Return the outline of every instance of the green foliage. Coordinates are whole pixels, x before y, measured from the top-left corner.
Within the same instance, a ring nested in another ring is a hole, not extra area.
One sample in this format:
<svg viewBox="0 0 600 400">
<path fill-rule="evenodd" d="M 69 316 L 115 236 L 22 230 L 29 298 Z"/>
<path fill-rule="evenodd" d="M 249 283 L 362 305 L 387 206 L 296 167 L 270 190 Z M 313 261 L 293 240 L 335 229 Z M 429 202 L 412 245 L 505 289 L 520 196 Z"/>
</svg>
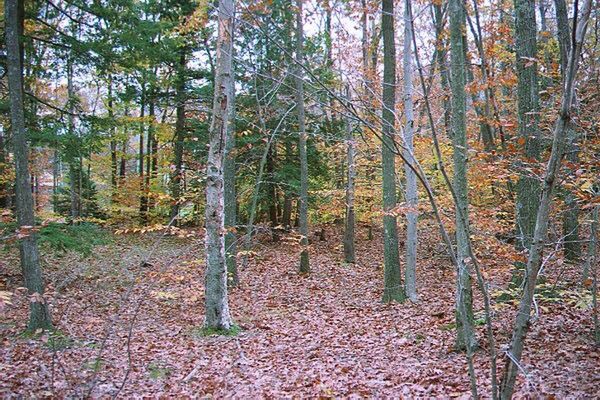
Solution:
<svg viewBox="0 0 600 400">
<path fill-rule="evenodd" d="M 81 193 L 80 197 L 81 207 L 81 216 L 86 217 L 105 218 L 104 214 L 100 209 L 98 202 L 96 185 L 89 177 L 89 176 L 85 171 L 78 172 L 76 173 L 81 174 Z M 68 216 L 70 213 L 71 201 L 70 182 L 70 178 L 66 177 L 64 185 L 57 188 L 56 193 L 53 197 L 55 212 L 61 215 Z"/>
<path fill-rule="evenodd" d="M 39 239 L 39 243 L 47 245 L 49 248 L 60 251 L 74 251 L 86 256 L 90 255 L 94 246 L 98 245 L 107 244 L 109 241 L 106 231 L 95 224 L 85 222 L 77 225 L 71 225 L 56 223 L 51 223 L 45 226 L 40 230 Z"/>
<path fill-rule="evenodd" d="M 214 336 L 236 336 L 240 334 L 242 330 L 239 326 L 234 324 L 231 328 L 227 330 L 222 329 L 208 328 L 204 327 L 193 329 L 192 336 L 199 338 L 203 337 Z"/>
</svg>

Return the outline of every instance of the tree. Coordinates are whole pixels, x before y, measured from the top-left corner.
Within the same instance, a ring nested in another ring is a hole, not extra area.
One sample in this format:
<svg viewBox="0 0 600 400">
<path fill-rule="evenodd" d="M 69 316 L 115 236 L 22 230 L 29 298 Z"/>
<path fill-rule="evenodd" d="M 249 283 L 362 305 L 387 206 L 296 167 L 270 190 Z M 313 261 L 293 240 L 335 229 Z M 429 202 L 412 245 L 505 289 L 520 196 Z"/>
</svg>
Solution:
<svg viewBox="0 0 600 400">
<path fill-rule="evenodd" d="M 23 13 L 18 11 L 24 4 L 19 0 L 6 0 L 4 5 L 5 17 L 5 36 L 7 56 L 7 68 L 10 103 L 10 114 L 16 175 L 16 207 L 17 221 L 21 238 L 19 242 L 20 257 L 23 276 L 30 298 L 30 308 L 28 329 L 32 331 L 51 328 L 52 324 L 48 306 L 43 296 L 44 286 L 38 251 L 37 234 L 34 227 L 35 223 L 28 162 L 29 152 L 26 135 L 23 96 L 23 75 L 21 37 L 23 33 Z"/>
<path fill-rule="evenodd" d="M 394 30 L 394 7 L 393 0 L 382 0 L 382 26 L 384 61 L 383 92 L 383 106 L 382 117 L 383 121 L 382 154 L 383 193 L 384 265 L 384 285 L 383 302 L 404 302 L 405 294 L 402 284 L 399 257 L 397 223 L 393 210 L 396 206 L 396 183 L 394 145 L 395 131 L 395 111 L 396 99 L 395 95 L 396 81 L 396 56 Z"/>
<path fill-rule="evenodd" d="M 406 214 L 407 222 L 405 281 L 405 288 L 407 297 L 413 302 L 417 302 L 416 275 L 417 245 L 417 222 L 418 214 L 417 209 L 418 203 L 417 180 L 415 172 L 405 163 L 406 188 L 405 192 L 406 206 L 409 208 Z M 411 4 L 410 0 L 405 0 L 405 18 L 403 66 L 404 76 L 404 110 L 405 114 L 404 145 L 405 158 L 412 159 L 414 148 L 414 110 L 412 97 L 413 93 L 413 85 L 412 80 L 413 76 L 412 59 L 412 17 Z"/>
<path fill-rule="evenodd" d="M 563 94 L 559 114 L 554 129 L 551 153 L 544 176 L 540 202 L 536 217 L 535 231 L 526 267 L 525 287 L 518 308 L 503 376 L 501 381 L 500 396 L 502 400 L 512 399 L 516 378 L 520 368 L 520 361 L 524 348 L 524 344 L 530 323 L 530 313 L 538 277 L 542 264 L 542 254 L 546 242 L 550 217 L 550 208 L 563 157 L 565 152 L 567 136 L 571 122 L 572 109 L 575 92 L 576 75 L 591 9 L 592 0 L 585 0 L 573 36 L 574 42 L 569 53 L 568 64 L 564 76 Z"/>
<path fill-rule="evenodd" d="M 218 11 L 218 30 L 214 95 L 213 112 L 209 134 L 209 150 L 206 171 L 206 207 L 205 211 L 206 223 L 206 257 L 207 263 L 205 289 L 205 329 L 230 330 L 233 325 L 229 310 L 228 300 L 225 237 L 224 185 L 234 184 L 224 181 L 225 148 L 227 147 L 228 132 L 230 128 L 233 103 L 232 94 L 234 89 L 233 82 L 232 59 L 234 24 L 234 0 L 220 0 Z"/>
<path fill-rule="evenodd" d="M 355 201 L 355 190 L 356 168 L 355 160 L 356 144 L 354 140 L 352 121 L 349 115 L 346 122 L 346 136 L 347 158 L 347 175 L 346 198 L 346 207 L 344 237 L 343 243 L 344 247 L 344 258 L 345 262 L 350 263 L 356 262 L 355 249 L 355 209 L 354 205 Z M 349 104 L 351 104 L 351 94 L 348 84 L 346 87 L 346 97 Z"/>
<path fill-rule="evenodd" d="M 515 43 L 517 78 L 517 102 L 519 143 L 524 145 L 522 156 L 523 160 L 519 164 L 519 176 L 516 193 L 516 242 L 518 250 L 529 250 L 532 242 L 540 196 L 540 181 L 531 171 L 531 163 L 539 161 L 541 152 L 541 140 L 539 128 L 539 90 L 537 64 L 537 29 L 535 11 L 535 0 L 514 0 L 515 12 Z"/>
<path fill-rule="evenodd" d="M 471 280 L 466 262 L 469 257 L 468 193 L 467 170 L 468 149 L 466 129 L 466 64 L 463 34 L 466 22 L 464 7 L 460 0 L 451 0 L 449 4 L 450 23 L 451 77 L 451 123 L 453 150 L 453 160 L 454 168 L 453 187 L 456 194 L 456 235 L 457 257 L 457 289 L 456 293 L 457 321 L 457 334 L 456 347 L 461 349 L 468 348 L 474 348 L 476 344 L 473 328 L 472 295 Z"/>
<path fill-rule="evenodd" d="M 307 147 L 307 137 L 305 123 L 304 92 L 303 79 L 303 71 L 301 65 L 303 62 L 303 43 L 304 39 L 303 26 L 303 0 L 296 0 L 297 11 L 296 18 L 296 63 L 297 65 L 295 73 L 296 89 L 296 103 L 298 118 L 299 140 L 298 145 L 300 161 L 300 183 L 299 206 L 299 230 L 301 237 L 300 244 L 302 248 L 300 256 L 300 265 L 299 269 L 300 273 L 310 273 L 308 246 L 308 170 Z"/>
</svg>

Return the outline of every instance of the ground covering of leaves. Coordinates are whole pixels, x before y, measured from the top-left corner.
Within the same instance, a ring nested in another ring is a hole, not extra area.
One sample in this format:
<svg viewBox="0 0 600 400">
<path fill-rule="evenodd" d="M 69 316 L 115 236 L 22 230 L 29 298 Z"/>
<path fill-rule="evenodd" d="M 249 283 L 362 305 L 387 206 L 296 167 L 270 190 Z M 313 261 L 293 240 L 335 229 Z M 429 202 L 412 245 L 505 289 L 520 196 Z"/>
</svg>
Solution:
<svg viewBox="0 0 600 400">
<path fill-rule="evenodd" d="M 469 398 L 469 385 L 464 354 L 454 352 L 453 270 L 434 239 L 420 241 L 421 260 L 418 267 L 419 304 L 381 304 L 383 254 L 378 234 L 373 241 L 366 240 L 366 232 L 359 232 L 357 265 L 345 265 L 341 260 L 339 233 L 328 231 L 328 241 L 314 241 L 311 248 L 311 275 L 297 275 L 298 248 L 293 240 L 263 241 L 241 275 L 241 285 L 231 292 L 230 305 L 235 320 L 242 330 L 237 336 L 203 336 L 198 333 L 203 321 L 203 243 L 200 237 L 166 238 L 153 250 L 158 233 L 119 236 L 110 244 L 96 247 L 91 257 L 82 259 L 70 254 L 45 258 L 54 323 L 61 333 L 36 339 L 22 337 L 28 301 L 19 281 L 16 257 L 5 257 L 1 265 L 6 287 L 15 293 L 1 320 L 0 397 L 122 397 L 302 398 L 307 397 Z M 565 300 L 544 304 L 529 336 L 523 365 L 529 377 L 520 377 L 516 397 L 590 398 L 598 396 L 600 353 L 593 347 L 591 312 Z M 475 358 L 480 392 L 486 397 L 490 388 L 488 354 L 482 326 L 477 327 L 481 347 Z M 510 304 L 496 309 L 495 329 L 499 345 L 507 344 L 515 308 Z M 503 287 L 506 276 L 490 271 L 492 287 Z M 483 260 L 485 265 L 504 262 L 497 258 Z M 68 284 L 60 293 L 54 290 L 66 280 Z M 140 264 L 150 254 L 149 263 Z"/>
</svg>

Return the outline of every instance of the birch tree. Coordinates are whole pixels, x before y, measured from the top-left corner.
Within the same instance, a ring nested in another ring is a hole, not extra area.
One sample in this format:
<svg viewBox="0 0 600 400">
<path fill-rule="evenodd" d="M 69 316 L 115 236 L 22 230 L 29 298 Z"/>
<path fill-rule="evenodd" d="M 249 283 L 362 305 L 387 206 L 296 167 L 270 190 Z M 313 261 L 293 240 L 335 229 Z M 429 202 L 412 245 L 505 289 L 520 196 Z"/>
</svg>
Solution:
<svg viewBox="0 0 600 400">
<path fill-rule="evenodd" d="M 205 239 L 207 265 L 205 287 L 205 328 L 209 329 L 228 330 L 232 328 L 233 324 L 228 305 L 225 233 L 224 185 L 230 185 L 234 182 L 224 182 L 225 149 L 227 149 L 228 129 L 230 129 L 233 101 L 232 96 L 233 90 L 232 58 L 234 23 L 234 0 L 220 0 L 218 11 L 218 30 L 213 111 L 209 133 L 209 148 L 207 164 L 206 191 L 206 241 Z"/>
</svg>

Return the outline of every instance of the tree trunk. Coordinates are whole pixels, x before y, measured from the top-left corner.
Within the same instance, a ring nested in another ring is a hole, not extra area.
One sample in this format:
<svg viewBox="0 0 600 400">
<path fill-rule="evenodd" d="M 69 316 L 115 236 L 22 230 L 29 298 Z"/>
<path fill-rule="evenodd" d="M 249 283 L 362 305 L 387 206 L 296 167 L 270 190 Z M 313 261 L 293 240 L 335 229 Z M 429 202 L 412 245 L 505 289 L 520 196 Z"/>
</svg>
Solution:
<svg viewBox="0 0 600 400">
<path fill-rule="evenodd" d="M 70 217 L 74 224 L 81 215 L 81 201 L 80 178 L 82 172 L 79 164 L 81 157 L 79 153 L 79 149 L 71 149 L 73 153 L 70 157 L 69 162 L 70 196 Z M 73 82 L 73 67 L 72 60 L 69 58 L 67 62 L 67 82 L 68 108 L 70 113 L 68 119 L 68 128 L 69 134 L 73 139 L 75 136 L 74 106 L 75 98 Z M 80 145 L 79 141 L 74 141 L 77 147 Z"/>
<path fill-rule="evenodd" d="M 356 170 L 355 160 L 356 144 L 353 134 L 353 128 L 351 118 L 348 116 L 346 123 L 347 167 L 346 203 L 346 214 L 343 245 L 344 245 L 344 258 L 346 263 L 356 263 L 355 248 L 355 211 L 354 207 Z M 350 89 L 348 85 L 346 87 L 346 95 L 349 105 L 352 102 Z"/>
<path fill-rule="evenodd" d="M 415 172 L 410 168 L 408 164 L 405 164 L 406 187 L 405 197 L 408 210 L 406 214 L 407 224 L 405 282 L 405 288 L 406 294 L 410 301 L 417 302 L 416 276 L 417 244 L 418 193 L 417 190 L 417 178 Z M 414 136 L 414 109 L 412 97 L 413 93 L 413 84 L 412 80 L 413 76 L 412 53 L 412 13 L 410 0 L 405 0 L 405 21 L 403 65 L 404 85 L 404 107 L 405 117 L 404 142 L 405 147 L 404 151 L 406 159 L 412 159 L 414 148 L 413 140 Z"/>
<path fill-rule="evenodd" d="M 139 144 L 139 166 L 140 190 L 140 218 L 142 222 L 145 221 L 146 216 L 145 211 L 147 207 L 146 205 L 147 199 L 145 195 L 144 167 L 144 136 L 145 124 L 144 120 L 145 116 L 145 103 L 146 99 L 144 83 L 142 81 L 142 85 L 140 101 L 140 121 Z"/>
<path fill-rule="evenodd" d="M 303 63 L 303 4 L 303 0 L 296 0 L 297 9 L 296 20 L 296 61 L 299 64 L 296 69 L 296 97 L 298 117 L 299 139 L 300 175 L 299 214 L 299 232 L 301 236 L 300 244 L 302 248 L 300 256 L 300 261 L 299 272 L 305 274 L 310 272 L 309 262 L 308 241 L 308 171 L 307 148 L 307 135 L 305 125 L 304 92 L 303 81 L 303 70 L 300 65 Z"/>
<path fill-rule="evenodd" d="M 581 253 L 581 244 L 579 238 L 579 208 L 575 194 L 568 189 L 563 189 L 566 209 L 563 214 L 563 222 L 564 252 L 565 258 L 572 261 L 578 260 Z M 561 72 L 563 79 L 567 67 L 568 61 L 567 57 L 571 48 L 571 39 L 569 36 L 570 29 L 568 17 L 567 6 L 565 0 L 555 0 L 555 5 L 557 25 L 557 37 L 559 44 L 561 67 Z M 568 134 L 570 145 L 566 157 L 569 162 L 573 165 L 579 165 L 579 151 L 577 142 L 578 136 L 574 126 L 569 126 L 569 134 Z"/>
<path fill-rule="evenodd" d="M 44 286 L 40 264 L 37 242 L 37 235 L 33 228 L 35 222 L 32 195 L 29 184 L 28 147 L 25 128 L 25 118 L 23 98 L 23 81 L 22 58 L 19 33 L 22 29 L 23 17 L 18 14 L 19 0 L 5 0 L 5 41 L 7 56 L 7 70 L 10 105 L 10 115 L 16 176 L 15 180 L 16 200 L 16 213 L 19 230 L 23 236 L 19 242 L 20 258 L 23 277 L 30 296 L 29 305 L 30 309 L 28 327 L 30 331 L 52 328 L 52 323 L 48 307 L 43 297 Z"/>
<path fill-rule="evenodd" d="M 186 99 L 185 90 L 186 49 L 183 46 L 180 50 L 179 63 L 177 67 L 176 96 L 176 118 L 174 144 L 174 161 L 173 159 L 174 169 L 171 178 L 171 193 L 173 200 L 171 211 L 171 220 L 179 215 L 181 198 L 181 183 L 183 160 L 183 155 L 185 135 L 185 101 Z M 176 219 L 173 224 L 178 225 L 178 221 Z"/>
<path fill-rule="evenodd" d="M 451 137 L 450 126 L 451 115 L 449 97 L 450 87 L 449 78 L 449 74 L 447 66 L 447 53 L 446 46 L 444 42 L 444 21 L 441 3 L 433 2 L 436 37 L 436 47 L 439 49 L 437 53 L 436 60 L 440 73 L 440 78 L 442 90 L 442 102 L 444 113 L 444 125 L 446 136 Z"/>
<path fill-rule="evenodd" d="M 225 142 L 224 155 L 223 175 L 224 183 L 224 223 L 226 232 L 225 235 L 225 248 L 226 266 L 228 274 L 229 283 L 233 286 L 239 285 L 239 278 L 237 264 L 237 240 L 236 236 L 237 202 L 235 182 L 236 171 L 235 144 L 235 92 L 233 82 L 228 88 L 227 96 L 229 100 L 229 122 L 227 126 L 226 133 L 227 137 Z M 232 83 L 234 78 L 232 75 Z"/>
<path fill-rule="evenodd" d="M 230 97 L 234 89 L 232 62 L 233 39 L 234 29 L 234 0 L 220 0 L 218 12 L 218 31 L 213 111 L 209 133 L 209 150 L 207 162 L 206 201 L 205 213 L 206 219 L 206 236 L 205 240 L 207 264 L 205 286 L 205 328 L 209 329 L 228 330 L 232 328 L 233 324 L 229 309 L 228 300 L 225 237 L 224 176 L 225 149 L 232 112 L 233 102 Z"/>
<path fill-rule="evenodd" d="M 534 0 L 514 0 L 515 12 L 515 41 L 517 76 L 518 130 L 519 138 L 525 143 L 522 155 L 523 160 L 519 164 L 519 177 L 517 185 L 516 208 L 516 240 L 518 250 L 529 250 L 532 242 L 540 196 L 540 181 L 529 172 L 527 166 L 528 160 L 539 160 L 541 152 L 541 140 L 538 126 L 539 120 L 539 94 L 538 75 L 536 58 L 537 54 L 537 31 Z"/>
<path fill-rule="evenodd" d="M 108 115 L 110 120 L 111 128 L 110 153 L 111 155 L 111 200 L 115 202 L 118 188 L 118 181 L 117 177 L 118 171 L 117 148 L 116 133 L 116 127 L 114 118 L 113 99 L 113 82 L 112 77 L 113 76 L 109 75 L 108 96 Z"/>
<path fill-rule="evenodd" d="M 404 302 L 405 294 L 402 284 L 399 257 L 397 224 L 396 218 L 390 211 L 396 207 L 396 185 L 394 145 L 395 129 L 395 113 L 396 99 L 395 95 L 396 81 L 396 56 L 394 30 L 394 7 L 393 0 L 382 0 L 382 29 L 384 53 L 383 109 L 382 114 L 383 120 L 382 153 L 383 199 L 384 257 L 384 290 L 382 302 Z"/>
<path fill-rule="evenodd" d="M 537 214 L 534 236 L 526 268 L 527 275 L 525 281 L 525 286 L 516 317 L 506 364 L 501 384 L 500 399 L 509 400 L 513 394 L 515 382 L 519 371 L 521 358 L 524 348 L 524 343 L 530 324 L 530 314 L 538 276 L 542 262 L 542 255 L 546 240 L 549 222 L 551 201 L 564 153 L 573 104 L 576 76 L 583 42 L 591 10 L 591 0 L 585 0 L 576 28 L 574 45 L 570 52 L 569 60 L 565 75 L 564 90 L 559 117 L 555 125 L 551 153 L 544 176 L 541 197 Z"/>
<path fill-rule="evenodd" d="M 471 281 L 466 261 L 469 257 L 468 195 L 467 169 L 468 149 L 466 130 L 466 65 L 463 33 L 465 28 L 465 12 L 461 0 L 451 0 L 449 4 L 450 23 L 451 71 L 452 112 L 451 125 L 452 130 L 454 173 L 453 184 L 457 199 L 456 204 L 456 235 L 457 257 L 457 289 L 456 293 L 457 325 L 457 331 L 456 348 L 461 349 L 473 349 L 476 345 L 473 326 L 472 295 Z"/>
</svg>

